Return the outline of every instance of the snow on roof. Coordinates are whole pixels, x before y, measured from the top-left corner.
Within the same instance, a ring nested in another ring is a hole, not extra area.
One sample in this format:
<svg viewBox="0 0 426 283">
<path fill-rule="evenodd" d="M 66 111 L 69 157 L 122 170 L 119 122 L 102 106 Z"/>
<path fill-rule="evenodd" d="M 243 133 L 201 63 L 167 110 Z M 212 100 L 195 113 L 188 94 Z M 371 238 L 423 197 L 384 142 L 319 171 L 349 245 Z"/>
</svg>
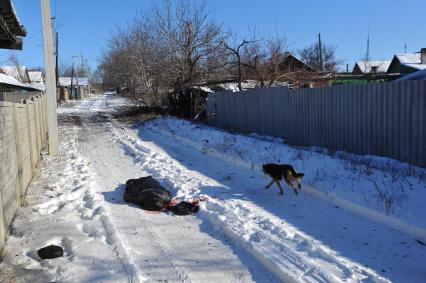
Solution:
<svg viewBox="0 0 426 283">
<path fill-rule="evenodd" d="M 12 76 L 8 75 L 9 74 L 0 73 L 0 83 L 2 84 L 13 85 L 11 86 L 25 87 L 25 85 L 21 83 L 21 82 L 17 80 Z"/>
<path fill-rule="evenodd" d="M 13 77 L 7 74 L 1 73 L 0 74 L 0 84 L 4 84 L 10 86 L 21 88 L 29 89 L 33 89 L 43 91 L 45 90 L 44 84 L 43 86 L 39 85 L 33 85 L 25 84 L 19 81 Z"/>
<path fill-rule="evenodd" d="M 246 80 L 241 83 L 243 90 L 252 89 L 256 88 L 260 83 L 258 81 L 250 80 Z M 232 91 L 233 92 L 237 92 L 239 91 L 238 84 L 239 83 L 234 82 L 230 83 L 220 84 L 219 86 L 226 90 Z"/>
<path fill-rule="evenodd" d="M 78 85 L 81 86 L 87 86 L 89 85 L 89 81 L 87 77 L 77 77 L 79 78 L 74 77 L 72 82 L 73 86 L 76 86 L 78 81 Z M 67 87 L 71 86 L 71 77 L 60 77 L 59 80 L 59 85 L 62 86 Z"/>
<path fill-rule="evenodd" d="M 401 64 L 420 64 L 421 62 L 421 54 L 418 52 L 416 53 L 397 54 L 395 55 Z"/>
<path fill-rule="evenodd" d="M 31 83 L 40 83 L 44 82 L 43 75 L 41 71 L 28 71 L 28 75 Z"/>
<path fill-rule="evenodd" d="M 411 67 L 418 70 L 422 70 L 426 69 L 426 64 L 414 64 L 409 63 L 405 64 L 402 64 L 409 67 Z"/>
<path fill-rule="evenodd" d="M 45 86 L 44 82 L 34 82 L 30 83 L 30 86 L 34 88 L 39 90 L 44 91 L 46 90 L 46 84 Z"/>
<path fill-rule="evenodd" d="M 15 66 L 1 66 L 0 69 L 5 73 L 13 77 L 17 80 L 21 81 L 21 76 L 25 76 L 27 69 L 27 67 L 25 66 L 20 66 L 19 69 Z"/>
<path fill-rule="evenodd" d="M 386 73 L 391 63 L 391 61 L 389 60 L 376 60 L 374 61 L 360 61 L 356 62 L 362 73 L 371 73 L 372 66 L 373 67 L 377 67 L 376 73 Z"/>
</svg>

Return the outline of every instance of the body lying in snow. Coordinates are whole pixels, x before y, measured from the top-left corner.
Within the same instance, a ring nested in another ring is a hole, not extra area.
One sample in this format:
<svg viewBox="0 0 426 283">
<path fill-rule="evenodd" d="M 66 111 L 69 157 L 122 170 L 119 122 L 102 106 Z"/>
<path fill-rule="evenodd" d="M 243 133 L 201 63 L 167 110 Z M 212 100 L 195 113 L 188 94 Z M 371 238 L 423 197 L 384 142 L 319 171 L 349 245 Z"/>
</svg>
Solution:
<svg viewBox="0 0 426 283">
<path fill-rule="evenodd" d="M 126 182 L 126 186 L 124 194 L 124 200 L 127 202 L 133 203 L 145 210 L 154 211 L 169 210 L 178 215 L 186 215 L 194 213 L 200 209 L 197 203 L 183 201 L 176 204 L 172 197 L 171 193 L 156 180 L 151 175 L 146 177 L 142 177 L 138 179 L 131 179 Z"/>
</svg>

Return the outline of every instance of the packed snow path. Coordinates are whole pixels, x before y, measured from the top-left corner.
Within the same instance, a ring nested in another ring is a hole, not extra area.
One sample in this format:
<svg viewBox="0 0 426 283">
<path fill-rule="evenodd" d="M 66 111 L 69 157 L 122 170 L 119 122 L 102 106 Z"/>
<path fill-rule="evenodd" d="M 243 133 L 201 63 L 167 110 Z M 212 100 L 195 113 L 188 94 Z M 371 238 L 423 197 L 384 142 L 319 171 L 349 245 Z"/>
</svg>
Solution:
<svg viewBox="0 0 426 283">
<path fill-rule="evenodd" d="M 31 227 L 35 232 L 22 231 L 27 223 L 19 215 L 25 216 L 25 210 L 19 212 L 10 241 L 10 255 L 24 253 L 24 260 L 6 259 L 20 265 L 21 279 L 41 279 L 45 271 L 47 279 L 65 282 L 252 282 L 279 282 L 423 282 L 426 277 L 425 248 L 417 244 L 413 238 L 384 226 L 347 212 L 340 208 L 302 193 L 297 197 L 285 187 L 285 195 L 279 197 L 277 188 L 261 189 L 269 180 L 258 171 L 245 168 L 211 155 L 188 142 L 192 137 L 152 122 L 135 129 L 108 116 L 121 101 L 113 96 L 99 95 L 74 103 L 72 107 L 61 109 L 62 114 L 71 118 L 79 117 L 77 125 L 68 124 L 61 127 L 62 136 L 75 142 L 66 144 L 73 163 L 67 163 L 66 177 L 56 176 L 59 180 L 49 191 L 50 200 L 42 200 L 36 195 L 29 199 L 29 205 L 37 203 L 32 209 L 41 219 L 34 217 L 48 232 L 37 231 L 37 224 Z M 127 179 L 150 174 L 154 176 L 180 198 L 208 197 L 197 216 L 177 217 L 170 214 L 147 212 L 122 202 L 123 184 Z M 65 246 L 67 257 L 61 261 L 37 262 L 28 244 L 56 243 Z M 58 222 L 52 228 L 43 218 Z M 28 270 L 38 270 L 38 275 Z M 63 228 L 67 221 L 70 227 Z"/>
</svg>

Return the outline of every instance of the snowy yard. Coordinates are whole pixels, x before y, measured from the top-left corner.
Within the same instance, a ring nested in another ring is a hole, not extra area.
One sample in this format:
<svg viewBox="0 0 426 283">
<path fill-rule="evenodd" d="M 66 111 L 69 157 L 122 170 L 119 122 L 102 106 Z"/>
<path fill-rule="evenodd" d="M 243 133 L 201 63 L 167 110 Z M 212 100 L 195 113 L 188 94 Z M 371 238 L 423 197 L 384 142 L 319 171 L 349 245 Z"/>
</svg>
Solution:
<svg viewBox="0 0 426 283">
<path fill-rule="evenodd" d="M 0 267 L 0 278 L 13 278 L 18 282 L 296 282 L 426 282 L 426 170 L 384 158 L 356 156 L 339 152 L 325 152 L 319 149 L 298 149 L 287 146 L 282 140 L 265 137 L 236 135 L 174 118 L 160 117 L 141 123 L 127 123 L 112 116 L 116 107 L 128 104 L 126 100 L 110 95 L 95 95 L 85 100 L 71 103 L 59 109 L 61 148 L 57 158 L 44 157 L 28 190 L 27 206 L 19 209 L 9 236 L 6 257 Z M 122 197 L 126 180 L 151 174 L 175 194 L 178 199 L 206 197 L 198 214 L 182 217 L 167 213 L 148 212 L 123 202 Z M 302 182 L 302 193 L 297 196 L 283 183 L 284 195 L 280 196 L 274 184 L 268 191 L 263 188 L 270 180 L 262 174 L 261 165 L 268 162 L 292 164 L 297 170 L 306 174 Z M 64 246 L 65 254 L 62 258 L 40 261 L 35 250 L 48 244 Z"/>
</svg>

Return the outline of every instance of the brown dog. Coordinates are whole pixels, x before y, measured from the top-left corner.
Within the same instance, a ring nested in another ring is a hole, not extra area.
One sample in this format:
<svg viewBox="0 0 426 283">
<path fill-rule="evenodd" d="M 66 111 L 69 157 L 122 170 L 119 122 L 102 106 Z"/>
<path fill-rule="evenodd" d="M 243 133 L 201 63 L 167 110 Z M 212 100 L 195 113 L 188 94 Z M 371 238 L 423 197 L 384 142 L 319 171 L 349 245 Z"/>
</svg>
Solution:
<svg viewBox="0 0 426 283">
<path fill-rule="evenodd" d="M 304 175 L 304 173 L 297 173 L 294 168 L 290 165 L 286 164 L 263 164 L 263 172 L 268 175 L 273 179 L 265 188 L 269 188 L 275 181 L 280 190 L 280 194 L 283 194 L 283 190 L 279 182 L 284 178 L 285 182 L 293 189 L 296 195 L 298 194 L 296 188 L 296 184 L 299 189 L 301 189 L 301 179 Z"/>
</svg>

